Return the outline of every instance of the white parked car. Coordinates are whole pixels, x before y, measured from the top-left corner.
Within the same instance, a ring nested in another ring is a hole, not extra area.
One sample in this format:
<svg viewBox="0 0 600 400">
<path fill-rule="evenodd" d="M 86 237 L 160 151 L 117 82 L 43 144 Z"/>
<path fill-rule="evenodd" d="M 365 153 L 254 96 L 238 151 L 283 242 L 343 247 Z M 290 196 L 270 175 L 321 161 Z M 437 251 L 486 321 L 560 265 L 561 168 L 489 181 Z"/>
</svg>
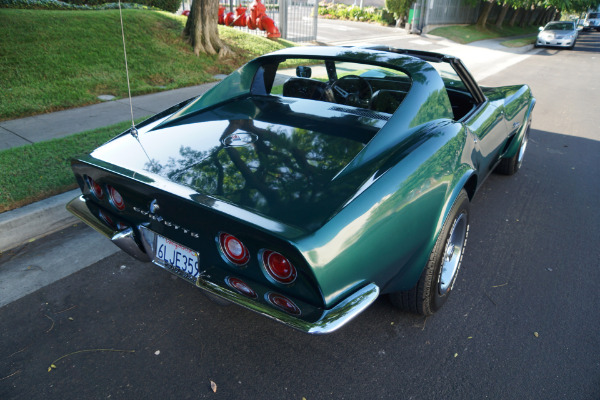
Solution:
<svg viewBox="0 0 600 400">
<path fill-rule="evenodd" d="M 600 12 L 591 12 L 587 14 L 583 24 L 583 29 L 584 31 L 594 29 L 597 31 L 600 31 Z"/>
<path fill-rule="evenodd" d="M 571 49 L 574 47 L 578 34 L 575 23 L 571 21 L 554 21 L 549 23 L 544 27 L 539 27 L 540 31 L 535 43 L 535 47 L 546 46 L 564 47 Z"/>
</svg>

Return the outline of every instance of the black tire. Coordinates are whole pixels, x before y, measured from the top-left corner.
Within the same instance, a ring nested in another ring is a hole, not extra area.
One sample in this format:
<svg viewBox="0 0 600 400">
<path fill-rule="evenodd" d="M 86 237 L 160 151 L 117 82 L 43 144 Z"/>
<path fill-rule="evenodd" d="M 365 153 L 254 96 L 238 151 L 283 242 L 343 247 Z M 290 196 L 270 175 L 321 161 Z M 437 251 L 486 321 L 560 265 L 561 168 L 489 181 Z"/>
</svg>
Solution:
<svg viewBox="0 0 600 400">
<path fill-rule="evenodd" d="M 458 274 L 467 240 L 469 226 L 468 222 L 470 202 L 466 192 L 463 188 L 454 203 L 443 226 L 432 252 L 419 280 L 414 288 L 408 291 L 391 293 L 389 298 L 393 305 L 405 311 L 426 316 L 431 315 L 443 306 L 450 294 Z"/>
<path fill-rule="evenodd" d="M 499 163 L 495 169 L 495 172 L 506 175 L 513 175 L 521 168 L 525 152 L 529 138 L 530 123 L 529 121 L 527 127 L 523 137 L 520 144 L 519 149 L 513 157 L 504 159 L 501 159 Z"/>
</svg>

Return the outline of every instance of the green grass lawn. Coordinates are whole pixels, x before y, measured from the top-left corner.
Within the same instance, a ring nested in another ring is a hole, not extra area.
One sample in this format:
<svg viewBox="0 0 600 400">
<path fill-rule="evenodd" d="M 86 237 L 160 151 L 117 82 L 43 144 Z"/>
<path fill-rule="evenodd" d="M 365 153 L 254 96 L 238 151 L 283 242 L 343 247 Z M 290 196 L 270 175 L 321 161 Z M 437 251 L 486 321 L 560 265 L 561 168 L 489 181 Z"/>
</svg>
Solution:
<svg viewBox="0 0 600 400">
<path fill-rule="evenodd" d="M 97 95 L 108 94 L 123 98 L 127 96 L 122 40 L 118 10 L 86 11 L 57 11 L 0 9 L 0 121 L 100 102 Z M 220 27 L 220 36 L 232 48 L 234 55 L 226 59 L 202 55 L 197 58 L 181 36 L 186 18 L 163 12 L 143 10 L 123 10 L 132 95 L 137 95 L 203 83 L 213 80 L 213 74 L 227 74 L 258 55 L 294 45 L 284 40 L 273 41 L 259 36 L 245 34 L 231 28 Z"/>
<path fill-rule="evenodd" d="M 537 38 L 537 34 L 536 34 L 525 37 L 511 40 L 508 40 L 501 43 L 503 46 L 508 47 L 520 47 L 532 44 L 534 44 Z"/>
<path fill-rule="evenodd" d="M 437 28 L 428 33 L 432 35 L 444 37 L 458 43 L 465 44 L 480 40 L 517 36 L 526 35 L 538 32 L 538 26 L 533 27 L 531 26 L 525 28 L 504 26 L 500 30 L 493 25 L 486 25 L 485 29 L 474 25 L 461 26 L 456 25 Z"/>
<path fill-rule="evenodd" d="M 66 137 L 0 151 L 0 213 L 75 188 L 76 184 L 70 166 L 70 158 L 75 155 L 89 152 L 131 126 L 131 121 L 97 129 Z"/>
</svg>

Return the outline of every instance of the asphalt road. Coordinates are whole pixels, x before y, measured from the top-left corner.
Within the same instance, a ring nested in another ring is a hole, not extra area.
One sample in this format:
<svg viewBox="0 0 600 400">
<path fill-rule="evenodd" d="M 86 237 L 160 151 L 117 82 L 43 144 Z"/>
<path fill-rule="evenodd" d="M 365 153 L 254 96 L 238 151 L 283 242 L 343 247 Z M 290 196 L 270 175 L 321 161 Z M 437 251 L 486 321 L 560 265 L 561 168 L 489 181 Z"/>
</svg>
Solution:
<svg viewBox="0 0 600 400">
<path fill-rule="evenodd" d="M 537 99 L 530 140 L 522 170 L 512 178 L 492 174 L 473 201 L 469 242 L 454 293 L 439 313 L 427 319 L 397 312 L 383 297 L 345 328 L 331 335 L 318 337 L 302 334 L 236 306 L 222 307 L 211 301 L 193 287 L 150 264 L 139 263 L 121 252 L 0 308 L 0 399 L 178 398 L 251 399 L 600 399 L 600 300 L 597 283 L 600 279 L 600 134 L 597 129 L 600 112 L 600 32 L 583 33 L 574 51 L 544 49 L 481 82 L 487 86 L 527 82 Z M 79 234 L 88 228 L 77 226 L 25 246 L 10 256 L 63 246 L 63 238 Z M 64 263 L 71 263 L 71 253 L 65 250 Z M 215 394 L 211 389 L 211 380 L 218 386 Z"/>
</svg>

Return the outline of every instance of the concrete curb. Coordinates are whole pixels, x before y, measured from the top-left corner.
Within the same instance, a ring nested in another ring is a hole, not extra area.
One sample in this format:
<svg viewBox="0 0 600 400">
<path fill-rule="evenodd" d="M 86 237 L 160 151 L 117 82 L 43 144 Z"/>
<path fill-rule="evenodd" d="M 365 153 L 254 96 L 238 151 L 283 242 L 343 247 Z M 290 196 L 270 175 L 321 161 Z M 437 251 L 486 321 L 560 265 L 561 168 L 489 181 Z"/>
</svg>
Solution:
<svg viewBox="0 0 600 400">
<path fill-rule="evenodd" d="M 0 253 L 13 248 L 17 246 L 62 229 L 80 220 L 68 212 L 65 207 L 67 203 L 81 193 L 76 189 L 23 207 L 0 214 Z"/>
</svg>

